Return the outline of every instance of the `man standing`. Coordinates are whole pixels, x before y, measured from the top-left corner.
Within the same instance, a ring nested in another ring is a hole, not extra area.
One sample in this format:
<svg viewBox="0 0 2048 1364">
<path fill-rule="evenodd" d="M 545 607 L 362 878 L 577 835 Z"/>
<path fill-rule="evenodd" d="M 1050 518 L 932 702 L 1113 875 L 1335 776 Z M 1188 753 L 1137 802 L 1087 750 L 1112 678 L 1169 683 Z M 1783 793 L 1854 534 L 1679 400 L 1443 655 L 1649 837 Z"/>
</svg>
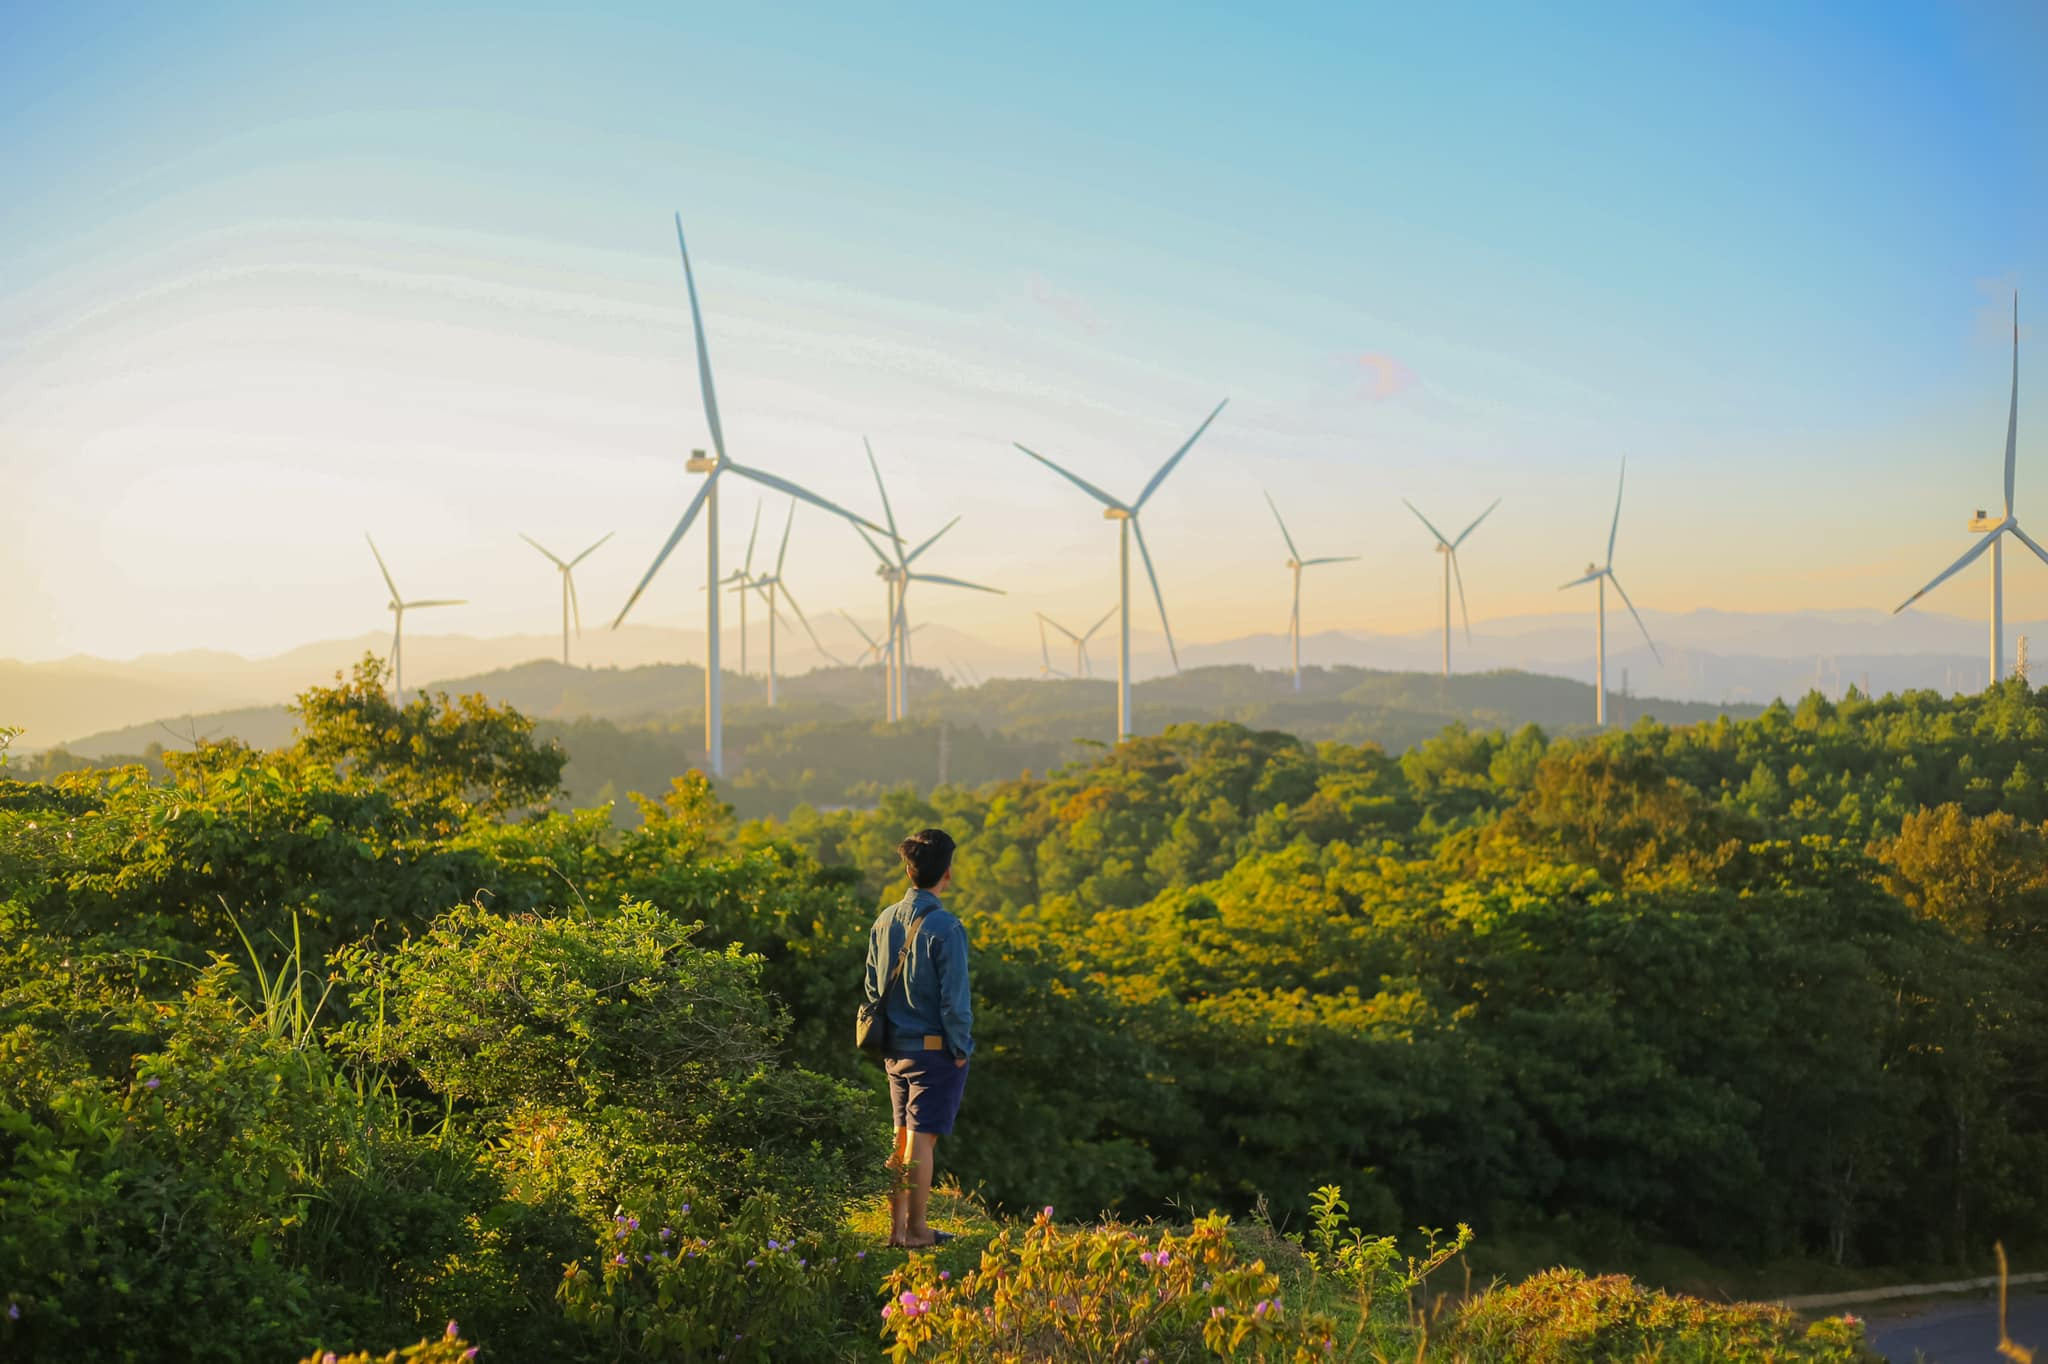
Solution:
<svg viewBox="0 0 2048 1364">
<path fill-rule="evenodd" d="M 973 1043 L 966 935 L 960 921 L 943 907 L 940 896 L 950 888 L 954 840 L 941 829 L 925 829 L 897 845 L 910 885 L 902 900 L 882 911 L 872 926 L 865 973 L 865 994 L 869 1002 L 884 998 L 887 1035 L 886 1061 L 894 1125 L 891 1245 L 915 1249 L 952 1238 L 930 1228 L 926 1220 L 936 1140 L 951 1132 L 962 1098 Z"/>
</svg>

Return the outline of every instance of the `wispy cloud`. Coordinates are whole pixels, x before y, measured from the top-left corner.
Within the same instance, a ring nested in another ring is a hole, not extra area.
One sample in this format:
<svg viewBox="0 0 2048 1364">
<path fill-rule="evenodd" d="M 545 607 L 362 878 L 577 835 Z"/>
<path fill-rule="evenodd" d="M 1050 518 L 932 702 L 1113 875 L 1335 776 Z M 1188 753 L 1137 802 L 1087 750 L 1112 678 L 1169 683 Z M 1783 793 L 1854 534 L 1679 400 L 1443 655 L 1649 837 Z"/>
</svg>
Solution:
<svg viewBox="0 0 2048 1364">
<path fill-rule="evenodd" d="M 1028 278 L 1028 290 L 1033 301 L 1084 335 L 1091 337 L 1100 336 L 1109 331 L 1109 325 L 1094 312 L 1080 297 L 1057 288 L 1041 276 L 1034 274 Z"/>
</svg>

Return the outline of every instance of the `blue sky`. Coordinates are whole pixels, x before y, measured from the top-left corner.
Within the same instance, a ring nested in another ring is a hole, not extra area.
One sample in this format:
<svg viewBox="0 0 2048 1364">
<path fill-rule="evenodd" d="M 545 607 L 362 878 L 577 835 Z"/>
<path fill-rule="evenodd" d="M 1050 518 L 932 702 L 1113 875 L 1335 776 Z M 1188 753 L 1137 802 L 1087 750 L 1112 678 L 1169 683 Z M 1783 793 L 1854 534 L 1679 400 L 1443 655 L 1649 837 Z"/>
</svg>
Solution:
<svg viewBox="0 0 2048 1364">
<path fill-rule="evenodd" d="M 1004 602 L 930 600 L 927 617 L 1021 641 L 1039 605 L 1083 616 L 1110 591 L 1114 538 L 1083 501 L 1009 448 L 1019 439 L 1132 492 L 1221 396 L 1233 404 L 1147 515 L 1178 632 L 1199 639 L 1280 627 L 1285 557 L 1257 496 L 1270 488 L 1308 551 L 1364 555 L 1311 606 L 1311 628 L 1414 629 L 1434 620 L 1436 564 L 1399 498 L 1458 523 L 1505 498 L 1465 561 L 1476 618 L 1567 608 L 1553 590 L 1600 546 L 1619 459 L 1632 461 L 1619 561 L 1633 597 L 1652 609 L 1892 606 L 1964 548 L 1967 512 L 1996 496 L 2008 364 L 1999 318 L 2014 287 L 2039 289 L 2048 193 L 2048 19 L 2030 7 L 1577 6 L 1572 23 L 1519 8 L 835 7 L 372 8 L 17 11 L 1 44 L 0 467 L 11 486 L 0 571 L 0 654 L 27 657 L 209 645 L 257 653 L 382 622 L 364 528 L 427 589 L 476 603 L 443 629 L 545 631 L 550 587 L 513 531 L 569 542 L 620 531 L 583 583 L 594 616 L 623 598 L 690 492 L 676 457 L 705 440 L 670 212 L 689 227 L 733 452 L 869 507 L 858 438 L 872 435 L 909 523 L 965 516 L 943 570 L 1009 587 Z M 792 557 L 808 606 L 862 606 L 873 593 L 855 544 L 819 522 Z M 2021 515 L 2048 477 L 2027 436 L 2047 388 L 2022 353 Z M 639 609 L 665 624 L 697 619 L 693 553 Z M 2012 615 L 2048 615 L 2048 566 L 2011 566 Z M 1976 616 L 1982 584 L 1964 577 L 1929 604 Z M 750 497 L 726 513 L 736 551 Z"/>
</svg>

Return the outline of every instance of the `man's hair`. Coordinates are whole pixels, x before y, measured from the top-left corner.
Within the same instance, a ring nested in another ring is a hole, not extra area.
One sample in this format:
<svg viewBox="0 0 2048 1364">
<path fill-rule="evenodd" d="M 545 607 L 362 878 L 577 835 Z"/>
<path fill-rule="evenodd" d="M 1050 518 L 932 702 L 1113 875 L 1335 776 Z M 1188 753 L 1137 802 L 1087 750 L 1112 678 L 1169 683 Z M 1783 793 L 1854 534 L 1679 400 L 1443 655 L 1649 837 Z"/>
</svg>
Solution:
<svg viewBox="0 0 2048 1364">
<path fill-rule="evenodd" d="M 956 844 L 944 830 L 929 828 L 915 833 L 901 842 L 897 849 L 913 884 L 918 888 L 927 889 L 937 885 L 949 871 Z"/>
</svg>

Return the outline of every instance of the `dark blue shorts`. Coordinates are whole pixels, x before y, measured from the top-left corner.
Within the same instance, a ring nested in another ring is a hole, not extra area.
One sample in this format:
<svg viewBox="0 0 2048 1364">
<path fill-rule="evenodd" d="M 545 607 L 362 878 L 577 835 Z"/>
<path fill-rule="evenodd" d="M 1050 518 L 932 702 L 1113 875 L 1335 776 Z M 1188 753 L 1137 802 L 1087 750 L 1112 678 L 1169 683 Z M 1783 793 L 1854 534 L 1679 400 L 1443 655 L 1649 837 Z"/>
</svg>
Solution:
<svg viewBox="0 0 2048 1364">
<path fill-rule="evenodd" d="M 894 1127 L 939 1136 L 951 1134 L 961 1104 L 968 1067 L 957 1064 L 952 1054 L 942 1050 L 892 1055 L 884 1062 L 889 1081 Z"/>
</svg>

